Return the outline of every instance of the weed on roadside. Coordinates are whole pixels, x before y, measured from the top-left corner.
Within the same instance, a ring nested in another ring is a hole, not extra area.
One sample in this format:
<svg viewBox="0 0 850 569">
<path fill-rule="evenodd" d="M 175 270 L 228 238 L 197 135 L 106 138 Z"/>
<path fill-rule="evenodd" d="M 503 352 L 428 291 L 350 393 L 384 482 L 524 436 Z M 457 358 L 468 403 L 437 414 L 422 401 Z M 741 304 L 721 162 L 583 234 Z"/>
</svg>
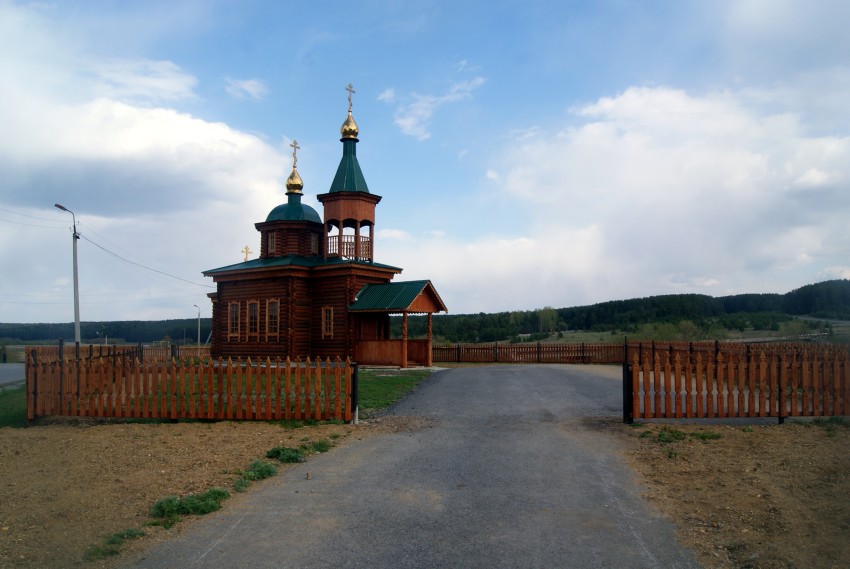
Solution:
<svg viewBox="0 0 850 569">
<path fill-rule="evenodd" d="M 254 460 L 246 470 L 239 472 L 240 476 L 234 481 L 233 487 L 235 492 L 244 492 L 252 481 L 262 480 L 273 476 L 277 474 L 277 468 L 273 465 L 262 460 Z"/>
<path fill-rule="evenodd" d="M 204 515 L 219 510 L 222 501 L 230 496 L 229 492 L 220 488 L 213 488 L 202 494 L 190 494 L 181 498 L 171 496 L 158 501 L 152 506 L 150 515 L 158 520 L 150 525 L 159 525 L 167 529 L 171 527 L 179 520 L 181 515 Z"/>
<path fill-rule="evenodd" d="M 121 546 L 126 540 L 139 538 L 145 535 L 143 531 L 133 528 L 112 534 L 105 539 L 103 544 L 90 547 L 83 556 L 86 561 L 94 561 L 104 559 L 118 555 Z"/>
<path fill-rule="evenodd" d="M 288 447 L 274 447 L 266 453 L 266 458 L 276 459 L 282 463 L 298 463 L 307 461 L 301 450 Z"/>
</svg>

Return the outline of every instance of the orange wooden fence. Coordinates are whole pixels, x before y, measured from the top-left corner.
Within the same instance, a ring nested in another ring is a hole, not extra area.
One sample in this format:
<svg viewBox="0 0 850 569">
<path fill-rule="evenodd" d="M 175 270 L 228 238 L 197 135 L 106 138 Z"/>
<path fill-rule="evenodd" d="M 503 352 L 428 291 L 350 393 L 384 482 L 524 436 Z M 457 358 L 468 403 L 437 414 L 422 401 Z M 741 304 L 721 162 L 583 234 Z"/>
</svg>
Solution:
<svg viewBox="0 0 850 569">
<path fill-rule="evenodd" d="M 530 344 L 495 343 L 491 344 L 473 344 L 433 347 L 433 362 L 478 363 L 610 363 L 621 364 L 624 360 L 624 345 L 609 343 L 542 343 Z"/>
<path fill-rule="evenodd" d="M 80 359 L 95 359 L 129 355 L 143 362 L 166 362 L 171 359 L 196 358 L 202 360 L 210 360 L 210 348 L 206 346 L 152 346 L 139 344 L 133 345 L 117 345 L 85 344 L 80 346 Z M 28 356 L 34 349 L 38 362 L 57 361 L 61 359 L 76 357 L 75 345 L 62 343 L 57 346 L 35 346 L 26 348 Z"/>
<path fill-rule="evenodd" d="M 712 418 L 745 417 L 806 417 L 850 415 L 850 353 L 846 347 L 817 345 L 809 346 L 770 346 L 763 350 L 719 343 L 713 351 L 669 350 L 646 351 L 641 359 L 637 350 L 629 350 L 631 361 L 624 364 L 624 419 L 629 422 L 636 418 Z"/>
<path fill-rule="evenodd" d="M 27 416 L 29 420 L 45 416 L 74 416 L 130 418 L 258 420 L 301 419 L 352 421 L 356 401 L 353 387 L 356 383 L 356 367 L 349 360 L 285 361 L 220 361 L 203 364 L 184 365 L 173 360 L 168 363 L 143 363 L 131 357 L 105 358 L 88 360 L 38 361 L 30 352 L 26 368 Z"/>
</svg>

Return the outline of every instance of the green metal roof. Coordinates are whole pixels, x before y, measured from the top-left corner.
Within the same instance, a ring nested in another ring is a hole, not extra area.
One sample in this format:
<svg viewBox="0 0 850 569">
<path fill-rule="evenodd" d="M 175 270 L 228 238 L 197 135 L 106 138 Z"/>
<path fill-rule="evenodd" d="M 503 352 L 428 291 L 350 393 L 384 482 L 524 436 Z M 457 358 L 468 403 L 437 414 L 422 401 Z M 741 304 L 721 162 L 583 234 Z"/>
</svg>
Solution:
<svg viewBox="0 0 850 569">
<path fill-rule="evenodd" d="M 430 287 L 442 309 L 447 310 L 429 280 L 420 280 L 405 282 L 370 284 L 366 284 L 355 297 L 355 301 L 349 307 L 349 311 L 366 311 L 399 312 L 406 310 L 426 288 Z"/>
<path fill-rule="evenodd" d="M 342 192 L 358 192 L 369 193 L 367 185 L 356 156 L 356 139 L 343 139 L 343 155 L 330 188 L 329 193 Z"/>
<path fill-rule="evenodd" d="M 401 268 L 383 264 L 358 261 L 336 257 L 326 259 L 322 257 L 310 257 L 293 255 L 279 257 L 259 258 L 202 272 L 204 276 L 213 276 L 217 274 L 238 271 L 246 271 L 268 269 L 278 267 L 293 266 L 311 268 L 329 267 L 348 264 L 355 264 L 392 270 L 401 273 Z"/>
<path fill-rule="evenodd" d="M 280 205 L 273 209 L 267 217 L 266 222 L 275 221 L 308 221 L 321 224 L 322 221 L 318 213 L 310 206 L 301 203 L 301 194 L 291 193 L 288 197 L 288 202 Z"/>
</svg>

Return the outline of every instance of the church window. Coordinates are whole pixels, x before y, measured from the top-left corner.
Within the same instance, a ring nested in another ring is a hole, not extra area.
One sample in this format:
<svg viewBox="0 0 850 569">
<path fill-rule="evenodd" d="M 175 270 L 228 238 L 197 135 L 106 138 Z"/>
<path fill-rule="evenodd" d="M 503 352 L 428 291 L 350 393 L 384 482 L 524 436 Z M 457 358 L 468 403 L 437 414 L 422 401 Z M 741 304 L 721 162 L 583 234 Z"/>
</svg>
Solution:
<svg viewBox="0 0 850 569">
<path fill-rule="evenodd" d="M 278 333 L 279 304 L 277 300 L 267 300 L 267 334 L 271 336 L 279 334 Z"/>
<path fill-rule="evenodd" d="M 238 340 L 239 330 L 239 302 L 231 302 L 229 305 L 229 313 L 228 336 L 231 337 L 235 336 Z"/>
<path fill-rule="evenodd" d="M 268 234 L 268 251 L 271 255 L 272 254 L 276 252 L 276 235 L 273 231 Z"/>
<path fill-rule="evenodd" d="M 333 307 L 327 306 L 322 308 L 322 338 L 333 338 Z"/>
<path fill-rule="evenodd" d="M 248 333 L 255 335 L 258 333 L 259 319 L 259 302 L 255 301 L 248 301 Z"/>
<path fill-rule="evenodd" d="M 315 233 L 311 233 L 310 254 L 313 255 L 319 255 L 319 235 Z"/>
</svg>

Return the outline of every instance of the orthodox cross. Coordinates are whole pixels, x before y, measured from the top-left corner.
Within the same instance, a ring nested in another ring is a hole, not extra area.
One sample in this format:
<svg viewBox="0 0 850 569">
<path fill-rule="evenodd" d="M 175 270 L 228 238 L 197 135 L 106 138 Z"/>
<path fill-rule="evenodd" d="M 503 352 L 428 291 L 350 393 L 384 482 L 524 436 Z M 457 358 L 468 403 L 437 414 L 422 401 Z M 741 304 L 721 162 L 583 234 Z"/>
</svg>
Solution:
<svg viewBox="0 0 850 569">
<path fill-rule="evenodd" d="M 298 146 L 297 140 L 293 140 L 291 144 L 290 145 L 293 149 L 293 168 L 296 168 L 297 162 L 297 150 L 301 148 L 302 147 Z"/>
<path fill-rule="evenodd" d="M 351 83 L 349 83 L 346 88 L 349 94 L 348 95 L 348 111 L 351 112 L 352 108 L 352 94 L 356 92 Z"/>
<path fill-rule="evenodd" d="M 241 251 L 244 255 L 244 260 L 247 261 L 248 259 L 248 255 L 252 253 L 252 251 L 247 244 Z"/>
</svg>

